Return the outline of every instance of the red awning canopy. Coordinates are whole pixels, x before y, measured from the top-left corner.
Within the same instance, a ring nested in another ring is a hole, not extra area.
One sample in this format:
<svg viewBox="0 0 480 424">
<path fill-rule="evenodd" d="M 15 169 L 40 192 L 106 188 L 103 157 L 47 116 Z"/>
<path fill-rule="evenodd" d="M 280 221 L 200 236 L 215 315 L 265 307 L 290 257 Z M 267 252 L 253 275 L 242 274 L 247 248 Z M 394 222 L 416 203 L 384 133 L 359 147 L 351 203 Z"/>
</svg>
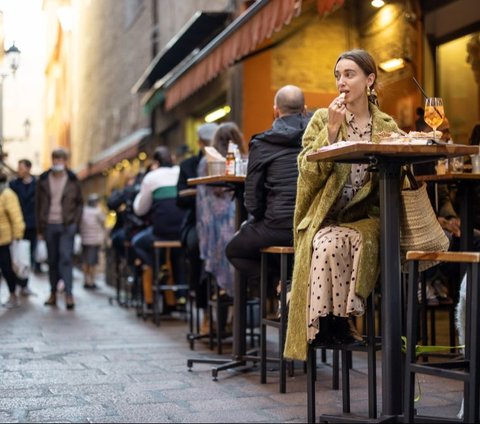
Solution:
<svg viewBox="0 0 480 424">
<path fill-rule="evenodd" d="M 263 41 L 272 36 L 274 31 L 279 31 L 284 25 L 288 25 L 293 17 L 298 16 L 301 10 L 301 0 L 266 0 L 256 3 L 248 9 L 233 22 L 197 55 L 191 64 L 167 89 L 165 104 L 166 110 L 170 110 L 190 95 L 237 61 L 251 52 Z"/>
<path fill-rule="evenodd" d="M 263 0 L 254 4 L 234 21 L 176 74 L 169 81 L 165 82 L 165 109 L 170 110 L 230 66 L 256 49 L 259 44 L 272 36 L 273 32 L 279 31 L 301 12 L 302 0 Z M 316 0 L 318 13 L 322 16 L 330 13 L 343 5 L 344 0 Z"/>
</svg>

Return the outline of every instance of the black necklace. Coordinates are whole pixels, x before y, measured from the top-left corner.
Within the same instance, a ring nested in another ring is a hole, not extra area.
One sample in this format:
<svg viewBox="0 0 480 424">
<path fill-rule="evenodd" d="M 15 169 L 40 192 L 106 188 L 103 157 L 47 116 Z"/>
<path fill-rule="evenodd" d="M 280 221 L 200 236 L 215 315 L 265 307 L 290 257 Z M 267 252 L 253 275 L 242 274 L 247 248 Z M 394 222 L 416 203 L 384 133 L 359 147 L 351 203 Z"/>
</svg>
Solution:
<svg viewBox="0 0 480 424">
<path fill-rule="evenodd" d="M 369 136 L 364 138 L 370 138 L 371 133 L 372 129 L 372 124 L 370 120 L 369 121 L 363 131 L 360 131 L 358 127 L 354 122 L 354 118 L 349 121 L 349 125 L 353 133 L 363 139 L 364 136 Z"/>
</svg>

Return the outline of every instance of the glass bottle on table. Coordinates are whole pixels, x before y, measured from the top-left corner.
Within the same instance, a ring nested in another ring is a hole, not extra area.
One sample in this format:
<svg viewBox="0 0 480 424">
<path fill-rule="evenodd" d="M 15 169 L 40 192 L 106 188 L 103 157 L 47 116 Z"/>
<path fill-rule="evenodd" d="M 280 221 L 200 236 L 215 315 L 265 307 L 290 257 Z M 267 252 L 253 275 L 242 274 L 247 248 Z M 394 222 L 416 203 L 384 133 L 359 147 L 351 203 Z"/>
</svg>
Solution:
<svg viewBox="0 0 480 424">
<path fill-rule="evenodd" d="M 433 139 L 436 140 L 436 130 L 444 120 L 445 116 L 443 101 L 443 99 L 439 97 L 430 97 L 425 99 L 425 107 L 424 120 L 426 124 L 430 126 L 433 130 L 434 134 Z"/>
<path fill-rule="evenodd" d="M 235 174 L 235 162 L 236 164 L 235 156 L 234 147 L 235 149 L 235 144 L 231 141 L 229 141 L 228 149 L 226 157 L 226 162 L 225 175 L 230 176 L 234 176 Z"/>
</svg>

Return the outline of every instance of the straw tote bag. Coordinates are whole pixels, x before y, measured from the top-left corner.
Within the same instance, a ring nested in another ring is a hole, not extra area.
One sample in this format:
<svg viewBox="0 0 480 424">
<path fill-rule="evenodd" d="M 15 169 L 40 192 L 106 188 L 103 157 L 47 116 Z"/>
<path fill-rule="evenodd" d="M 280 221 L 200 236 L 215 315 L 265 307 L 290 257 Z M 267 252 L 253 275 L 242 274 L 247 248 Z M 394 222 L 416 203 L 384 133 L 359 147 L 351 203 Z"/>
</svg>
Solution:
<svg viewBox="0 0 480 424">
<path fill-rule="evenodd" d="M 428 251 L 447 251 L 449 247 L 449 240 L 444 231 L 439 223 L 427 193 L 427 188 L 425 183 L 418 184 L 413 174 L 410 166 L 402 168 L 401 183 L 401 188 L 400 221 L 400 245 L 402 268 L 402 272 L 407 272 L 408 267 L 405 258 L 407 252 L 411 250 Z M 421 261 L 419 264 L 419 271 L 423 271 L 437 264 L 437 261 Z"/>
</svg>

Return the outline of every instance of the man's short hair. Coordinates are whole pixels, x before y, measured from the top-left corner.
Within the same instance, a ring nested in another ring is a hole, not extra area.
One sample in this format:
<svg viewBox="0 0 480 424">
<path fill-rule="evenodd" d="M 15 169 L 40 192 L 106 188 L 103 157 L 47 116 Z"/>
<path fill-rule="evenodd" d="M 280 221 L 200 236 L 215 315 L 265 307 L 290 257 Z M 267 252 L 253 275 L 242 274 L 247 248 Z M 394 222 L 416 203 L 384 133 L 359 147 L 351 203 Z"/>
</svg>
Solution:
<svg viewBox="0 0 480 424">
<path fill-rule="evenodd" d="M 172 166 L 173 164 L 172 156 L 170 151 L 168 147 L 164 146 L 160 146 L 155 149 L 153 156 L 153 160 L 157 162 L 158 162 L 159 166 Z"/>
<path fill-rule="evenodd" d="M 23 164 L 26 168 L 30 169 L 32 166 L 32 164 L 30 160 L 26 159 L 20 159 L 18 162 L 18 164 Z"/>
<path fill-rule="evenodd" d="M 276 94 L 274 99 L 275 105 L 279 110 L 283 114 L 288 114 L 303 113 L 305 106 L 305 101 L 303 92 L 300 88 L 292 85 L 288 85 L 279 89 Z"/>
<path fill-rule="evenodd" d="M 207 123 L 200 125 L 197 130 L 197 133 L 200 140 L 209 144 L 212 142 L 214 134 L 218 130 L 219 126 L 218 124 L 214 123 Z"/>
<path fill-rule="evenodd" d="M 52 151 L 51 156 L 52 159 L 62 159 L 67 160 L 68 158 L 68 154 L 66 150 L 62 148 L 57 148 Z"/>
</svg>

